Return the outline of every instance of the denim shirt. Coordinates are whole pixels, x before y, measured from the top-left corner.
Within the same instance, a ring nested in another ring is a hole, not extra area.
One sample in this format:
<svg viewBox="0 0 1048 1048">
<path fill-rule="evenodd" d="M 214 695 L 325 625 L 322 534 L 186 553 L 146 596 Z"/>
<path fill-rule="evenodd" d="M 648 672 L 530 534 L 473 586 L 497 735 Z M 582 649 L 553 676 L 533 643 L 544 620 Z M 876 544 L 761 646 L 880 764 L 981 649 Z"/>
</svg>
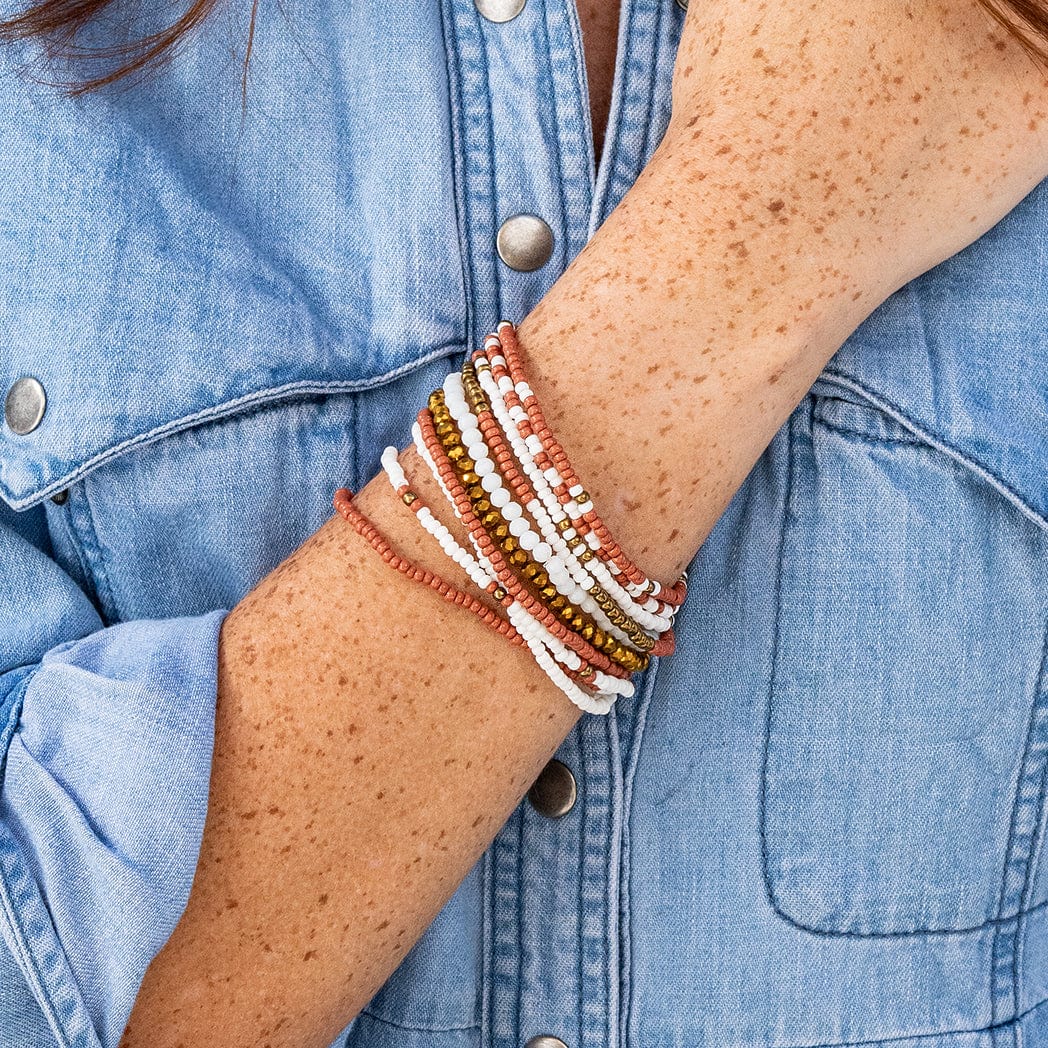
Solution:
<svg viewBox="0 0 1048 1048">
<path fill-rule="evenodd" d="M 595 171 L 579 23 L 572 0 L 529 0 L 511 21 L 488 20 L 470 0 L 319 2 L 309 8 L 260 5 L 245 109 L 241 105 L 242 11 L 226 7 L 150 82 L 71 100 L 19 72 L 38 57 L 32 45 L 0 52 L 0 389 L 33 375 L 46 393 L 46 413 L 30 433 L 0 430 L 0 1047 L 116 1048 L 145 970 L 184 910 L 202 835 L 212 751 L 218 629 L 228 609 L 329 517 L 333 489 L 367 482 L 386 443 L 407 444 L 410 421 L 425 395 L 500 318 L 523 319 L 636 179 L 667 126 L 673 61 L 685 15 L 673 0 L 623 0 L 610 129 Z M 1048 740 L 1048 184 L 1043 183 L 976 243 L 894 293 L 849 337 L 760 458 L 694 560 L 676 655 L 655 662 L 609 716 L 584 715 L 555 754 L 575 778 L 575 804 L 555 818 L 525 798 L 404 961 L 335 1043 L 350 1048 L 516 1048 L 543 1034 L 574 1048 L 994 1048 L 1048 1045 L 1048 862 L 1044 858 Z M 553 231 L 552 257 L 533 271 L 510 268 L 495 249 L 499 227 L 517 213 L 541 216 Z"/>
</svg>

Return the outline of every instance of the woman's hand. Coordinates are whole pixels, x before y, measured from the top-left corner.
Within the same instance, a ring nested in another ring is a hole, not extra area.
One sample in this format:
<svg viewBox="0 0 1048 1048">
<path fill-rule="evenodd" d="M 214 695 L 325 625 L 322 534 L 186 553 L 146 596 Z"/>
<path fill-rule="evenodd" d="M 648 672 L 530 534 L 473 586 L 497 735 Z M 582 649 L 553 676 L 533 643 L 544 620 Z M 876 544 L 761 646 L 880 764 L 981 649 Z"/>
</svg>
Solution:
<svg viewBox="0 0 1048 1048">
<path fill-rule="evenodd" d="M 980 237 L 1048 175 L 1048 78 L 1023 49 L 975 0 L 946 0 L 936 3 L 877 0 L 860 6 L 807 0 L 708 0 L 690 5 L 674 71 L 671 124 L 661 147 L 686 169 L 696 194 L 718 196 L 725 187 L 736 204 L 719 218 L 737 232 L 735 249 L 724 261 L 726 275 L 747 250 L 777 250 L 768 226 L 803 225 L 809 250 L 788 254 L 784 237 L 781 266 L 795 268 L 835 260 L 820 289 L 830 297 L 851 280 L 884 296 Z"/>
</svg>

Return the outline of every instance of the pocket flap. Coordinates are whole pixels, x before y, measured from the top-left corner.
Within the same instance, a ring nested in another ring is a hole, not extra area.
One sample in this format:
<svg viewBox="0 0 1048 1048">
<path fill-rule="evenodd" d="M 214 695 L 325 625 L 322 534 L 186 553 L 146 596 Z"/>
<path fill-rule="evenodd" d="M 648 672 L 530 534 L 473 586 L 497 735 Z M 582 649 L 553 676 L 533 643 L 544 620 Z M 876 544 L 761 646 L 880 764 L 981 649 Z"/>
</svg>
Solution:
<svg viewBox="0 0 1048 1048">
<path fill-rule="evenodd" d="M 869 400 L 923 437 L 977 470 L 1026 511 L 1048 526 L 1048 292 L 1041 262 L 1048 225 L 1048 184 L 1046 180 L 979 240 L 898 290 L 866 319 L 831 360 L 816 384 L 816 392 L 831 392 L 835 383 Z"/>
<path fill-rule="evenodd" d="M 0 494 L 13 508 L 29 507 L 122 450 L 176 429 L 277 397 L 367 386 L 463 344 L 467 311 L 459 240 L 449 120 L 439 100 L 447 97 L 445 52 L 438 8 L 419 10 L 413 19 L 369 0 L 365 10 L 323 6 L 290 32 L 278 10 L 261 13 L 249 95 L 242 112 L 240 66 L 229 60 L 228 25 L 216 18 L 191 37 L 175 63 L 131 88 L 73 99 L 17 75 L 18 48 L 0 53 L 0 399 L 18 376 L 35 376 L 46 390 L 47 409 L 38 428 L 21 437 L 0 423 Z M 346 105 L 347 61 L 354 75 L 352 104 Z"/>
</svg>

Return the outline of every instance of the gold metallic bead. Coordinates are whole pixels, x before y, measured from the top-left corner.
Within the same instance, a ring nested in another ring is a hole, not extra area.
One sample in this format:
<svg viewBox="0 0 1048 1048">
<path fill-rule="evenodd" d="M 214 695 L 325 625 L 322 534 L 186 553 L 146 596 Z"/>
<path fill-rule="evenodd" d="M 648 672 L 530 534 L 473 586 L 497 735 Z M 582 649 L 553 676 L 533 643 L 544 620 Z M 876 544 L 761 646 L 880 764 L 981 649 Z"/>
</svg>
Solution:
<svg viewBox="0 0 1048 1048">
<path fill-rule="evenodd" d="M 581 504 L 585 503 L 590 501 L 590 497 L 589 493 L 585 491 L 580 492 L 575 498 L 576 503 Z"/>
<path fill-rule="evenodd" d="M 567 605 L 567 599 L 562 595 L 561 595 L 554 598 L 550 603 L 550 609 L 558 614 L 561 609 Z"/>
<path fill-rule="evenodd" d="M 480 516 L 481 522 L 485 528 L 492 528 L 496 526 L 501 519 L 501 515 L 496 511 L 492 510 Z"/>
<path fill-rule="evenodd" d="M 495 539 L 500 541 L 509 536 L 509 529 L 507 524 L 503 523 L 494 527 L 491 532 L 492 535 Z"/>
<path fill-rule="evenodd" d="M 577 613 L 571 620 L 570 625 L 573 631 L 578 632 L 586 622 L 586 620 L 582 615 Z"/>
<path fill-rule="evenodd" d="M 502 549 L 507 552 L 513 552 L 519 550 L 519 540 L 511 534 L 501 542 Z"/>
<path fill-rule="evenodd" d="M 474 472 L 476 464 L 474 460 L 467 455 L 466 457 L 459 460 L 457 464 L 457 469 L 459 470 L 460 474 L 466 472 Z"/>
<path fill-rule="evenodd" d="M 570 519 L 566 517 L 565 518 L 557 522 L 556 526 L 561 533 L 565 532 L 571 528 L 572 526 Z"/>
<path fill-rule="evenodd" d="M 417 494 L 409 490 L 402 495 L 403 502 L 407 505 L 412 505 L 418 498 Z"/>
<path fill-rule="evenodd" d="M 579 632 L 584 639 L 588 641 L 592 641 L 596 627 L 591 623 L 586 623 Z"/>
<path fill-rule="evenodd" d="M 435 425 L 435 432 L 439 438 L 443 438 L 455 430 L 453 423 L 447 422 L 440 422 Z"/>
<path fill-rule="evenodd" d="M 605 631 L 596 626 L 592 640 L 593 647 L 603 650 L 603 648 L 608 636 Z"/>
<path fill-rule="evenodd" d="M 555 586 L 551 584 L 540 587 L 539 591 L 539 595 L 543 600 L 547 602 L 553 598 L 558 592 Z"/>
<path fill-rule="evenodd" d="M 593 559 L 595 554 L 591 549 L 588 548 L 578 555 L 579 559 L 582 563 L 587 563 Z"/>
<path fill-rule="evenodd" d="M 600 646 L 602 651 L 608 654 L 615 650 L 618 643 L 614 637 L 609 634 L 606 634 L 604 644 Z"/>
<path fill-rule="evenodd" d="M 467 493 L 472 500 L 485 498 L 487 494 L 485 490 L 479 483 L 479 477 L 474 473 L 466 472 L 459 478 L 467 489 Z"/>
<path fill-rule="evenodd" d="M 517 549 L 509 554 L 508 559 L 511 565 L 515 567 L 520 567 L 528 562 L 528 556 L 523 550 Z"/>
<path fill-rule="evenodd" d="M 457 445 L 449 441 L 451 446 L 447 453 L 449 459 L 454 463 L 458 463 L 469 455 L 466 450 L 459 442 Z"/>
<path fill-rule="evenodd" d="M 541 588 L 545 586 L 549 583 L 549 576 L 541 567 L 537 574 L 534 575 L 531 580 L 536 587 Z"/>
<path fill-rule="evenodd" d="M 566 541 L 570 549 L 575 549 L 584 543 L 584 539 L 581 536 L 577 535 Z"/>
<path fill-rule="evenodd" d="M 576 608 L 570 604 L 565 604 L 564 607 L 559 610 L 558 615 L 565 622 L 570 622 L 576 613 Z"/>
<path fill-rule="evenodd" d="M 488 403 L 471 362 L 467 361 L 463 366 L 462 371 L 463 386 L 471 408 L 476 415 L 489 407 Z"/>
<path fill-rule="evenodd" d="M 494 589 L 491 594 L 495 599 L 500 601 L 504 599 L 507 595 L 507 591 L 503 587 L 499 586 Z"/>
<path fill-rule="evenodd" d="M 596 670 L 591 665 L 586 665 L 576 673 L 580 680 L 588 681 L 594 679 L 596 675 Z"/>
<path fill-rule="evenodd" d="M 485 514 L 493 509 L 489 500 L 485 498 L 477 498 L 473 503 L 473 509 L 478 514 Z"/>
</svg>

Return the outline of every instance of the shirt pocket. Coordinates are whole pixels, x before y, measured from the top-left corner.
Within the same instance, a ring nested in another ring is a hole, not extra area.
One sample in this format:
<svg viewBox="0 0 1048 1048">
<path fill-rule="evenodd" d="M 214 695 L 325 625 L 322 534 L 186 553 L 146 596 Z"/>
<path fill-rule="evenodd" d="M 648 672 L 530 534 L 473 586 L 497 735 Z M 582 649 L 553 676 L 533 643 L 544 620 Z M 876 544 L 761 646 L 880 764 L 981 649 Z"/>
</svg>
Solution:
<svg viewBox="0 0 1048 1048">
<path fill-rule="evenodd" d="M 1007 919 L 1041 903 L 1027 885 L 1030 858 L 1041 815 L 1041 787 L 1048 733 L 1043 674 L 1048 553 L 1045 532 L 977 470 L 860 396 L 838 390 L 810 393 L 789 422 L 790 484 L 782 541 L 774 663 L 767 716 L 760 810 L 763 869 L 770 900 L 781 916 L 812 932 L 859 936 L 969 931 Z"/>
</svg>

